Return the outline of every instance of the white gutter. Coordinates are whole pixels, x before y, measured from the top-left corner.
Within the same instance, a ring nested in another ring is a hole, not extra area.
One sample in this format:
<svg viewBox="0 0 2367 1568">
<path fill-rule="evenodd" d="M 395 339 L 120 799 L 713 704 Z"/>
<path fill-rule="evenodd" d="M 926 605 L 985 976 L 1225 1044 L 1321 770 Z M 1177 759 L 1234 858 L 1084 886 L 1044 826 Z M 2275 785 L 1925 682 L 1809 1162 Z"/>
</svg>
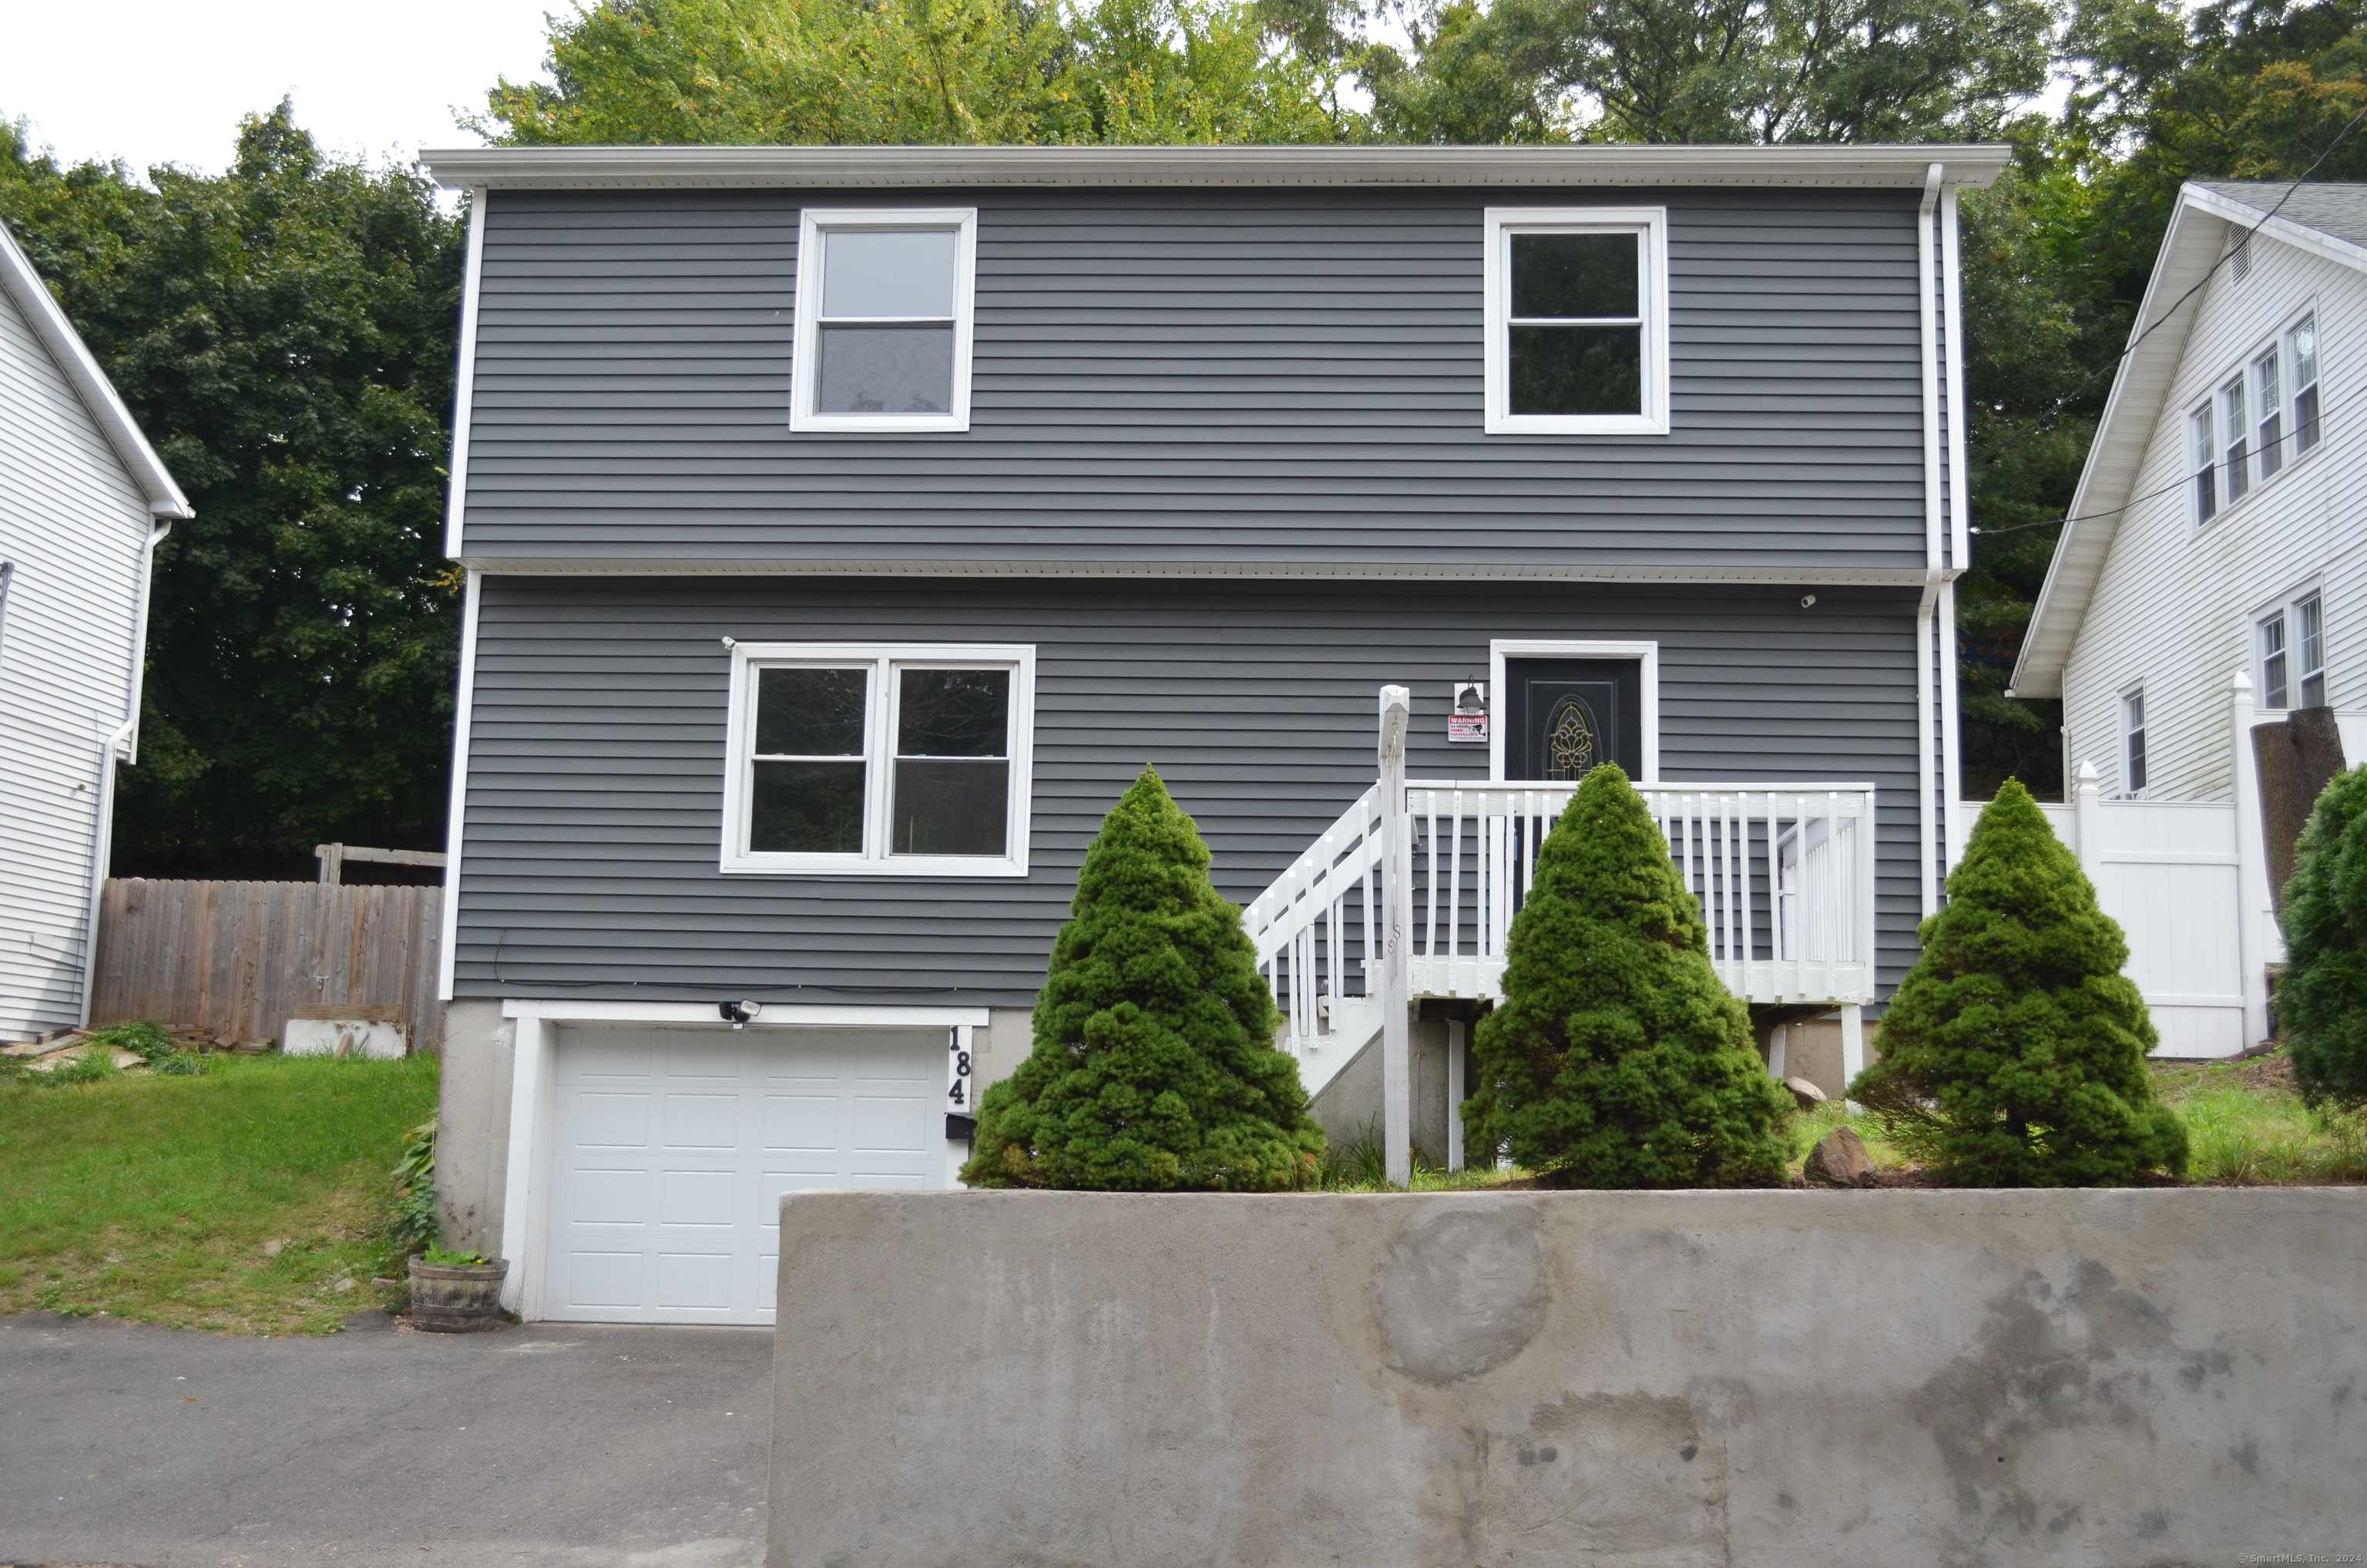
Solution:
<svg viewBox="0 0 2367 1568">
<path fill-rule="evenodd" d="M 467 576 L 459 650 L 449 800 L 447 809 L 447 836 L 440 924 L 438 999 L 448 1003 L 454 996 L 458 907 L 461 874 L 464 819 L 481 596 L 481 574 L 472 570 Z"/>
<path fill-rule="evenodd" d="M 1944 580 L 1942 553 L 1942 521 L 1938 322 L 1934 296 L 1935 249 L 1932 220 L 1944 175 L 1943 165 L 1936 161 L 1928 166 L 1918 220 L 1918 305 L 1922 355 L 1927 562 L 1917 614 L 1915 636 L 1920 909 L 1925 918 L 1937 912 L 1940 886 L 1934 869 L 1940 844 L 1933 775 L 1933 752 L 1935 744 L 1933 621 Z"/>
<path fill-rule="evenodd" d="M 447 478 L 447 556 L 458 560 L 462 554 L 462 531 L 477 337 L 485 221 L 486 191 L 475 187 L 470 191 L 470 208 L 455 392 L 452 442 Z"/>
<path fill-rule="evenodd" d="M 1806 186 L 1915 188 L 1937 156 L 1961 183 L 1986 187 L 2008 165 L 2012 150 L 1998 143 L 1823 145 L 1286 146 L 647 146 L 489 147 L 423 150 L 419 159 L 446 188 L 608 187 L 1181 186 Z"/>
<path fill-rule="evenodd" d="M 87 882 L 84 960 L 76 1027 L 88 1027 L 98 952 L 100 911 L 111 855 L 111 822 L 118 757 L 133 766 L 137 763 L 138 731 L 144 689 L 145 642 L 154 551 L 171 530 L 170 520 L 154 526 L 143 546 L 126 715 L 120 725 L 99 744 L 96 808 Z"/>
</svg>

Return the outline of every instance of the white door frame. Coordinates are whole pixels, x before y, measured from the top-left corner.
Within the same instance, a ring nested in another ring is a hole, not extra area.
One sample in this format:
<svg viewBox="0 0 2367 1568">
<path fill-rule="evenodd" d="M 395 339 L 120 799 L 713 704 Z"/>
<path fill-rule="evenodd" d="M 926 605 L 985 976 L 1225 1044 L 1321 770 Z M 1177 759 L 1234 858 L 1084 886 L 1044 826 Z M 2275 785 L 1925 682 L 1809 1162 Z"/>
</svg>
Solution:
<svg viewBox="0 0 2367 1568">
<path fill-rule="evenodd" d="M 511 1263 L 502 1291 L 502 1305 L 528 1322 L 542 1319 L 546 1274 L 551 1143 L 556 1115 L 555 1053 L 560 1027 L 564 1025 L 640 1023 L 726 1030 L 730 1028 L 713 1003 L 606 1002 L 513 997 L 503 1002 L 503 1017 L 514 1021 L 515 1038 L 500 1256 Z M 742 1027 L 753 1031 L 806 1028 L 942 1028 L 965 1031 L 987 1026 L 990 1013 L 983 1007 L 767 1006 L 758 1019 Z"/>
<path fill-rule="evenodd" d="M 1657 783 L 1659 779 L 1659 653 L 1658 641 L 1593 641 L 1512 639 L 1490 642 L 1489 780 L 1504 781 L 1504 718 L 1508 694 L 1506 669 L 1508 658 L 1584 658 L 1615 660 L 1636 659 L 1640 665 L 1640 689 L 1642 775 L 1636 783 Z"/>
</svg>

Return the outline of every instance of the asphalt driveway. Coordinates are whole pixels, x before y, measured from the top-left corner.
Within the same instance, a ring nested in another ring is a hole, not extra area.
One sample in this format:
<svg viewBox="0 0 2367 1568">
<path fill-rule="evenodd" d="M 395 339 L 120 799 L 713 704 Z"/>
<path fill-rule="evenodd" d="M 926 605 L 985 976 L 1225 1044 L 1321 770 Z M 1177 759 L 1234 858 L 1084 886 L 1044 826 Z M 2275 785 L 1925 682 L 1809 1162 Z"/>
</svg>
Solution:
<svg viewBox="0 0 2367 1568">
<path fill-rule="evenodd" d="M 330 1338 L 240 1339 L 32 1313 L 0 1321 L 0 1562 L 253 1568 L 325 1563 L 575 1568 L 757 1568 L 763 1552 L 773 1335 L 771 1330 L 535 1324 L 464 1336 L 401 1332 L 372 1312 Z"/>
</svg>

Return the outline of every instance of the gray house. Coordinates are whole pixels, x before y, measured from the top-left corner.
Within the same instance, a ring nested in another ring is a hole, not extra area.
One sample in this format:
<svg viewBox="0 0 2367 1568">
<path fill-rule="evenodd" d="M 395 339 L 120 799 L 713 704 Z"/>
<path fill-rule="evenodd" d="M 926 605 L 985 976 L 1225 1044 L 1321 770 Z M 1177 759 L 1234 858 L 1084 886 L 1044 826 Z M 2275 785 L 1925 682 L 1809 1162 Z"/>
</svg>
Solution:
<svg viewBox="0 0 2367 1568">
<path fill-rule="evenodd" d="M 1966 559 L 1954 196 L 1996 176 L 2002 147 L 496 149 L 429 153 L 436 176 L 474 201 L 448 549 L 469 570 L 450 846 L 442 1188 L 459 1236 L 511 1258 L 511 1304 L 529 1317 L 768 1323 L 780 1192 L 816 1186 L 947 1186 L 977 1092 L 1025 1057 L 1032 1000 L 1099 818 L 1147 764 L 1198 821 L 1291 1016 L 1285 1041 L 1335 1127 L 1379 1118 L 1393 1160 L 1458 1159 L 1463 1028 L 1489 1001 L 1536 839 L 1586 767 L 1615 759 L 1642 783 L 1709 918 L 1718 969 L 1767 1028 L 1838 1011 L 1846 1049 L 1907 966 L 1948 863 L 1956 751 L 1951 583 Z"/>
</svg>

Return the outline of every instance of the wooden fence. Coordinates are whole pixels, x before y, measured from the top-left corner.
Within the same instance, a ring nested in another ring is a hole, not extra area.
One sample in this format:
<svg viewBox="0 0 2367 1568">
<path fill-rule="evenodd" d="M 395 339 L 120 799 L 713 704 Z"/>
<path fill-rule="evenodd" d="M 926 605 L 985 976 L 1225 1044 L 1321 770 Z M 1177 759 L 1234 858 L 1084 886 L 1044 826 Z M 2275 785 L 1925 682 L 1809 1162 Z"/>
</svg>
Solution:
<svg viewBox="0 0 2367 1568">
<path fill-rule="evenodd" d="M 322 885 L 310 882 L 110 880 L 105 884 L 99 922 L 99 952 L 91 1016 L 94 1026 L 143 1017 L 240 1039 L 277 1039 L 298 1007 L 336 1003 L 401 1007 L 414 1051 L 441 1051 L 442 1005 L 436 1000 L 442 890 L 436 887 Z"/>
</svg>

